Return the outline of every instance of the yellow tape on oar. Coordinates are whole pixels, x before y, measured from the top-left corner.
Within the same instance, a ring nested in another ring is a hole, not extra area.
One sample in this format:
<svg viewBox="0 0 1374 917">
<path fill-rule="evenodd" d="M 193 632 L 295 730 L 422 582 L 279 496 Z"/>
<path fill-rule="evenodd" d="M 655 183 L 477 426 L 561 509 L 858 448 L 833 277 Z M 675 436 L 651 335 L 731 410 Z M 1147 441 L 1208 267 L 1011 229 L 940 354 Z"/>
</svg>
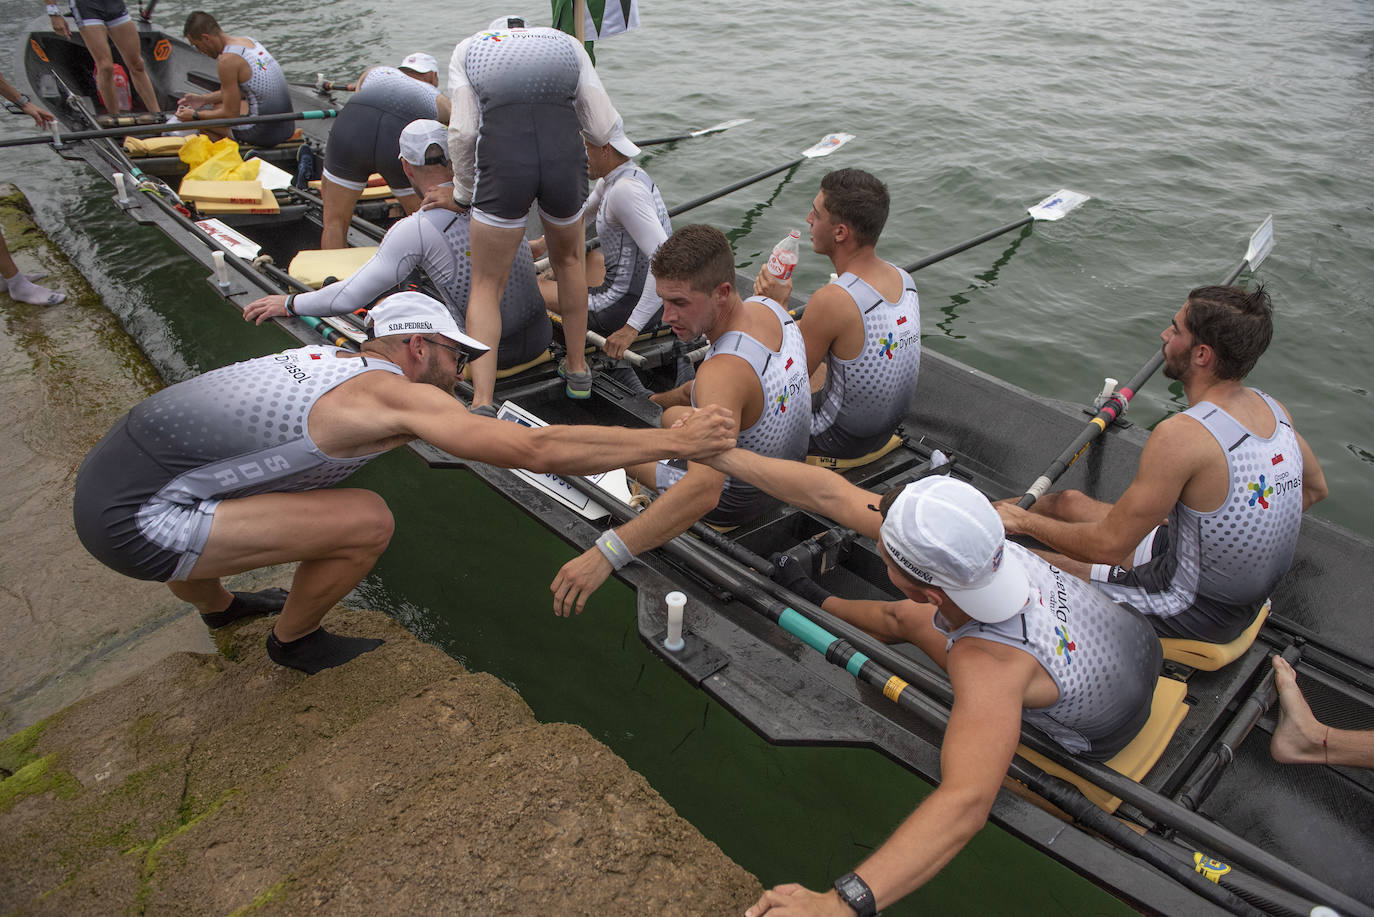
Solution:
<svg viewBox="0 0 1374 917">
<path fill-rule="evenodd" d="M 904 690 L 909 687 L 909 683 L 899 677 L 894 675 L 888 679 L 883 688 L 884 696 L 894 703 L 898 701 L 899 697 Z"/>
<path fill-rule="evenodd" d="M 288 268 L 289 275 L 314 289 L 319 289 L 327 278 L 332 277 L 341 280 L 353 274 L 376 254 L 378 246 L 361 246 L 357 247 L 323 250 L 301 250 L 292 260 Z"/>
<path fill-rule="evenodd" d="M 1210 858 L 1199 852 L 1194 852 L 1193 857 L 1196 871 L 1214 883 L 1219 883 L 1221 878 L 1231 871 L 1229 864 Z"/>
</svg>

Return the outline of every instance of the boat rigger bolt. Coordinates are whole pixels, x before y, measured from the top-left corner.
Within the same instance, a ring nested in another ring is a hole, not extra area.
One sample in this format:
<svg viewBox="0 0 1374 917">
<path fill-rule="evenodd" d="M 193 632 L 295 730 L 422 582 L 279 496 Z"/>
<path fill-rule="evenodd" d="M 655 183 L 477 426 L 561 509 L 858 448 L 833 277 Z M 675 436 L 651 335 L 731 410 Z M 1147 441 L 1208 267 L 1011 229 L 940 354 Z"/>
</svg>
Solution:
<svg viewBox="0 0 1374 917">
<path fill-rule="evenodd" d="M 682 635 L 683 612 L 686 602 L 686 595 L 680 591 L 672 591 L 665 596 L 668 611 L 667 618 L 667 632 L 664 642 L 664 647 L 671 652 L 678 652 L 682 650 L 685 644 Z"/>
</svg>

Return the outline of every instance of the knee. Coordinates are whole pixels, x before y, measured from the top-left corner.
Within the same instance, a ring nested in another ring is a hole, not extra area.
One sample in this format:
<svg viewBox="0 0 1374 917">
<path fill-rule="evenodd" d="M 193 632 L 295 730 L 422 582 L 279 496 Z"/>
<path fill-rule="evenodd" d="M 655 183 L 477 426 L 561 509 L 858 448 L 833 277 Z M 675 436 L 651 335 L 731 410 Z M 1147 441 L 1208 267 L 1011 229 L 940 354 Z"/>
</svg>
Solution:
<svg viewBox="0 0 1374 917">
<path fill-rule="evenodd" d="M 1071 489 L 1046 494 L 1038 500 L 1034 507 L 1034 511 L 1056 518 L 1072 518 L 1091 500 L 1082 491 Z"/>
<path fill-rule="evenodd" d="M 142 75 L 147 71 L 142 58 L 140 54 L 125 62 L 128 70 L 131 76 Z"/>
<path fill-rule="evenodd" d="M 114 65 L 112 60 L 103 60 L 96 65 L 97 78 L 99 79 L 113 76 L 114 70 Z"/>
<path fill-rule="evenodd" d="M 369 491 L 362 491 L 358 504 L 352 514 L 358 549 L 374 558 L 381 555 L 387 548 L 395 530 L 394 516 L 382 497 Z"/>
</svg>

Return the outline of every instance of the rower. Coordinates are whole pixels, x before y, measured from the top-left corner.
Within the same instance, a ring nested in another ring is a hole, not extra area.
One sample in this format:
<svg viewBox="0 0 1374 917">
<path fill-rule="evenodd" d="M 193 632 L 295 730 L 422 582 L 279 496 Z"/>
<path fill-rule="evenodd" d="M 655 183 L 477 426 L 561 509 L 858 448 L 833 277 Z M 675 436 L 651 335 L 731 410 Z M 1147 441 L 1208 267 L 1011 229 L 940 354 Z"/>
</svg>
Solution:
<svg viewBox="0 0 1374 917">
<path fill-rule="evenodd" d="M 288 315 L 325 316 L 346 314 L 371 305 L 379 296 L 409 280 L 416 269 L 422 270 L 438 291 L 460 329 L 466 326 L 471 270 L 469 250 L 470 214 L 441 208 L 417 212 L 397 222 L 385 234 L 374 257 L 348 277 L 311 292 L 263 297 L 245 306 L 244 319 L 261 323 L 270 318 Z M 501 299 L 502 331 L 497 360 L 499 370 L 521 365 L 543 354 L 552 338 L 552 326 L 539 293 L 532 263 L 524 247 L 525 257 L 516 257 Z M 451 182 L 451 166 L 446 147 L 447 127 L 432 119 L 420 119 L 406 126 L 398 138 L 399 159 L 406 182 L 425 195 Z"/>
<path fill-rule="evenodd" d="M 125 0 L 69 0 L 72 13 L 77 20 L 82 40 L 95 63 L 98 94 L 112 125 L 120 114 L 120 101 L 115 81 L 115 68 L 110 45 L 118 49 L 134 88 L 148 113 L 160 113 L 162 107 L 142 56 L 138 30 L 127 10 Z M 45 4 L 52 28 L 62 38 L 69 39 L 71 33 L 60 6 L 52 2 Z"/>
<path fill-rule="evenodd" d="M 518 17 L 502 17 L 456 46 L 450 63 L 448 88 L 453 107 L 449 143 L 454 163 L 454 199 L 463 207 L 472 207 L 472 294 L 469 309 L 469 331 L 479 340 L 495 343 L 501 337 L 499 304 L 503 285 L 521 243 L 530 206 L 537 201 L 559 287 L 560 306 L 568 349 L 561 369 L 568 398 L 590 399 L 592 379 L 583 349 L 588 314 L 582 205 L 586 195 L 586 161 L 579 127 L 594 144 L 606 144 L 619 118 L 582 44 L 568 34 L 549 28 L 528 28 Z M 493 402 L 496 365 L 490 358 L 473 361 L 474 406 Z"/>
<path fill-rule="evenodd" d="M 641 152 L 627 137 L 622 124 L 618 121 L 608 142 L 596 145 L 584 135 L 589 177 L 596 181 L 582 212 L 595 214 L 598 248 L 587 252 L 588 328 L 606 339 L 604 351 L 617 360 L 641 332 L 654 330 L 659 326 L 662 308 L 649 267 L 650 259 L 672 230 L 666 206 L 652 178 L 631 160 Z M 560 312 L 557 281 L 540 278 L 540 289 L 549 310 Z M 530 244 L 535 257 L 542 257 L 547 250 L 541 237 Z"/>
<path fill-rule="evenodd" d="M 1279 719 L 1270 742 L 1271 756 L 1280 763 L 1341 765 L 1374 768 L 1374 729 L 1348 729 L 1334 728 L 1317 720 L 1297 683 L 1295 670 L 1281 655 L 1273 655 L 1272 662 L 1280 703 Z"/>
<path fill-rule="evenodd" d="M 738 420 L 740 446 L 768 455 L 798 460 L 804 457 L 810 421 L 804 346 L 795 322 L 780 306 L 760 296 L 742 300 L 735 287 L 734 257 L 724 233 L 706 225 L 689 225 L 669 236 L 652 259 L 651 269 L 664 304 L 664 321 L 683 342 L 705 335 L 712 344 L 693 381 L 651 398 L 664 409 L 661 424 L 669 427 L 696 405 L 710 403 L 727 407 Z M 631 561 L 636 554 L 656 547 L 682 533 L 700 519 L 715 525 L 734 526 L 756 519 L 778 502 L 748 483 L 727 476 L 706 465 L 676 461 L 630 466 L 626 471 L 642 483 L 662 492 L 636 519 L 603 534 L 594 547 L 563 565 L 552 584 L 555 611 L 562 616 L 581 612 L 589 595 L 613 572 Z"/>
<path fill-rule="evenodd" d="M 1272 336 L 1271 301 L 1261 284 L 1253 293 L 1239 287 L 1211 286 L 1193 289 L 1162 335 L 1165 376 L 1180 381 L 1190 408 L 1159 423 L 1145 443 L 1134 480 L 1116 503 L 1100 502 L 1072 489 L 1044 495 L 1029 512 L 1006 500 L 997 505 L 1008 532 L 1035 538 L 1050 550 L 1040 552 L 1055 564 L 1096 585 L 1114 600 L 1129 603 L 1146 614 L 1162 637 L 1228 644 L 1246 630 L 1292 562 L 1303 511 L 1328 494 L 1321 466 L 1282 405 L 1267 394 L 1244 385 L 1244 379 L 1266 349 Z"/>
<path fill-rule="evenodd" d="M 195 121 L 292 112 L 292 102 L 284 75 L 278 63 L 266 49 L 253 38 L 226 34 L 211 14 L 196 10 L 188 16 L 184 28 L 184 38 L 200 52 L 215 59 L 221 88 L 206 94 L 188 93 L 179 100 L 176 116 L 180 121 Z M 230 136 L 239 141 L 261 147 L 275 146 L 289 139 L 296 130 L 290 120 L 223 128 L 206 129 L 204 133 L 219 138 Z"/>
<path fill-rule="evenodd" d="M 327 346 L 308 346 L 231 365 L 167 387 L 130 409 L 87 455 L 76 477 L 74 514 L 77 534 L 92 555 L 116 571 L 135 578 L 166 582 L 176 596 L 195 605 L 212 629 L 249 615 L 281 612 L 267 638 L 267 653 L 275 662 L 313 674 L 368 652 L 382 641 L 332 635 L 319 626 L 325 614 L 367 574 L 388 544 L 395 523 L 382 497 L 367 490 L 331 487 L 373 458 L 419 437 L 466 460 L 563 474 L 590 474 L 633 462 L 680 455 L 696 458 L 718 452 L 734 443 L 734 418 L 715 406 L 695 414 L 677 431 L 585 425 L 530 427 L 473 416 L 451 395 L 462 365 L 485 347 L 461 332 L 443 304 L 418 292 L 391 295 L 371 310 L 373 334 L 358 353 Z M 290 593 L 229 593 L 220 577 L 298 560 Z"/>
<path fill-rule="evenodd" d="M 397 67 L 375 67 L 367 69 L 356 81 L 357 91 L 340 111 L 328 135 L 321 187 L 323 206 L 321 249 L 344 248 L 352 211 L 373 173 L 381 174 L 407 215 L 418 210 L 420 199 L 404 174 L 398 158 L 397 138 L 406 125 L 418 119 L 436 120 L 446 125 L 450 114 L 449 100 L 438 91 L 438 63 L 428 53 L 416 52 L 405 57 Z"/>
<path fill-rule="evenodd" d="M 894 601 L 850 600 L 831 595 L 812 582 L 803 595 L 883 641 L 913 643 L 949 674 L 954 699 L 941 750 L 941 782 L 878 850 L 835 883 L 835 890 L 820 894 L 795 886 L 781 886 L 766 892 L 747 913 L 756 916 L 775 908 L 813 904 L 816 913 L 876 913 L 933 878 L 985 823 L 1018 745 L 1023 722 L 1039 729 L 1066 751 L 1093 760 L 1107 760 L 1131 742 L 1149 718 L 1162 659 L 1161 647 L 1148 622 L 1132 609 L 1117 603 L 1006 539 L 995 509 L 972 485 L 944 476 L 929 477 L 877 497 L 826 468 L 767 458 L 738 447 L 707 461 L 715 469 L 878 541 L 889 577 L 904 597 Z"/>
<path fill-rule="evenodd" d="M 807 218 L 814 250 L 830 258 L 839 277 L 812 294 L 798 323 L 806 342 L 807 365 L 815 392 L 809 454 L 838 459 L 853 459 L 866 456 L 888 443 L 914 396 L 920 364 L 920 324 L 918 295 L 910 274 L 877 256 L 875 248 L 889 212 L 889 196 L 885 185 L 867 171 L 843 168 L 825 175 Z M 764 266 L 757 276 L 754 292 L 786 305 L 792 291 L 792 280 L 778 281 Z"/>
</svg>

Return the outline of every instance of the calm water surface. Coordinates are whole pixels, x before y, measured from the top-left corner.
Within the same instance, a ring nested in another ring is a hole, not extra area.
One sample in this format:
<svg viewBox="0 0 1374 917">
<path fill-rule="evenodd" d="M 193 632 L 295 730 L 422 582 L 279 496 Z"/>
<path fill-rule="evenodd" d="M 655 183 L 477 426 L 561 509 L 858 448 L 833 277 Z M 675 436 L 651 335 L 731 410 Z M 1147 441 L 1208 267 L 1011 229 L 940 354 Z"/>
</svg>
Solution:
<svg viewBox="0 0 1374 917">
<path fill-rule="evenodd" d="M 601 45 L 598 70 L 634 137 L 659 136 L 742 116 L 756 119 L 723 135 L 657 149 L 643 158 L 670 206 L 795 156 L 826 132 L 847 130 L 858 138 L 839 153 L 700 208 L 690 216 L 729 231 L 741 266 L 756 265 L 790 228 L 799 228 L 826 168 L 858 165 L 885 179 L 895 203 L 879 252 L 902 264 L 1005 223 L 1061 186 L 1095 198 L 1064 221 L 999 239 L 919 273 L 926 345 L 1038 393 L 1079 402 L 1092 398 L 1106 374 L 1126 380 L 1158 347 L 1157 335 L 1191 286 L 1219 281 L 1243 256 L 1250 232 L 1272 212 L 1279 244 L 1259 272 L 1277 302 L 1276 340 L 1251 379 L 1285 403 L 1324 465 L 1333 496 L 1314 511 L 1369 536 L 1374 531 L 1374 425 L 1370 397 L 1374 222 L 1374 6 L 1364 2 L 1203 0 L 1185 7 L 1156 0 L 1125 6 L 1078 2 L 902 3 L 753 5 L 644 1 L 644 28 Z M 555 619 L 546 585 L 572 551 L 464 472 L 433 472 L 404 452 L 370 465 L 357 481 L 385 493 L 398 518 L 398 537 L 364 589 L 367 599 L 475 668 L 491 671 L 517 687 L 541 718 L 578 722 L 625 757 L 682 813 L 767 884 L 795 879 L 820 888 L 876 846 L 926 789 L 882 757 L 862 751 L 772 748 L 656 662 L 638 642 L 631 592 L 612 581 L 579 620 Z M 34 202 L 41 223 L 60 241 L 170 380 L 285 346 L 284 336 L 233 321 L 205 285 L 202 271 L 155 231 L 129 228 L 92 175 L 35 147 L 0 152 L 0 178 L 17 182 Z M 228 0 L 212 8 L 230 32 L 262 38 L 294 79 L 343 78 L 422 49 L 446 62 L 455 42 L 500 14 L 544 9 L 412 0 L 378 11 L 354 0 L 320 6 L 289 0 L 268 6 Z M 889 913 L 1107 913 L 1121 906 L 1067 870 L 989 828 L 939 878 Z M 37 3 L 0 1 L 0 69 L 15 78 L 20 32 Z M 1182 406 L 1182 390 L 1157 377 L 1136 400 L 1130 419 L 1149 426 Z M 804 251 L 796 288 L 809 291 L 825 281 L 830 264 Z M 5 118 L 0 136 L 26 132 L 19 118 Z"/>
</svg>

